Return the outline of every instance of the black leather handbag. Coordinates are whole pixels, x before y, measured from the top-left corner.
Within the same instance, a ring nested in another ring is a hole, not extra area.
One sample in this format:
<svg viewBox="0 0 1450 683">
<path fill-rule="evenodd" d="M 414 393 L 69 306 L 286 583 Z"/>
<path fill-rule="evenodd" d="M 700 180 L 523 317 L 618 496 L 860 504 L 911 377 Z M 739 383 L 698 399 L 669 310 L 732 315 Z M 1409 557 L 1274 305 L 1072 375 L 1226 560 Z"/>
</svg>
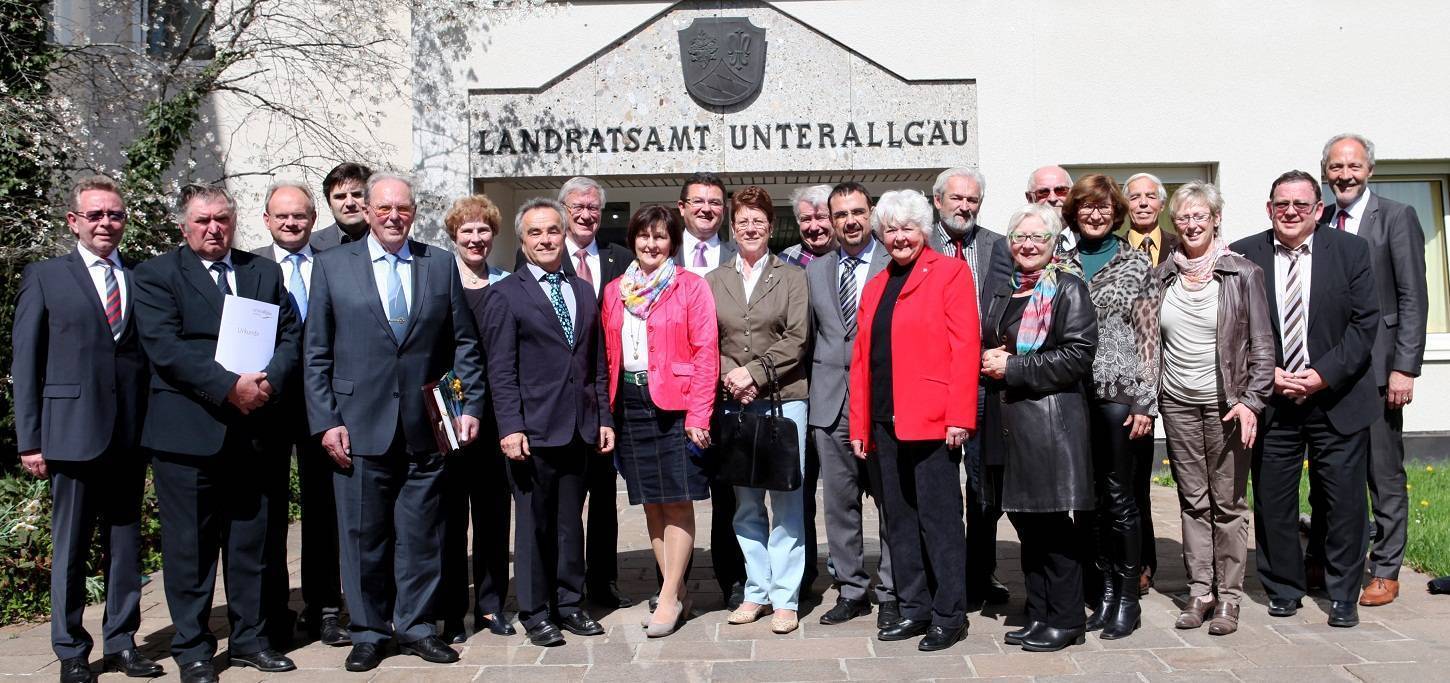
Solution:
<svg viewBox="0 0 1450 683">
<path fill-rule="evenodd" d="M 761 358 L 766 374 L 772 408 L 768 414 L 741 412 L 725 414 L 717 410 L 713 422 L 712 437 L 716 462 L 715 480 L 731 485 L 782 491 L 792 491 L 801 488 L 803 477 L 800 465 L 799 432 L 795 422 L 783 416 L 775 366 L 769 359 Z"/>
</svg>

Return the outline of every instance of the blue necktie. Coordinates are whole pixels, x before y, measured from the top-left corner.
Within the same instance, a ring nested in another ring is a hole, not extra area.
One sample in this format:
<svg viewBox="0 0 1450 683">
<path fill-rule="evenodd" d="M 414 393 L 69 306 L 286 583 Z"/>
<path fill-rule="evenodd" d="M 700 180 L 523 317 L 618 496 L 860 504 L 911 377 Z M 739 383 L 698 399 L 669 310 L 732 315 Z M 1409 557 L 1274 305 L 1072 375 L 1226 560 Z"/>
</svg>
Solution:
<svg viewBox="0 0 1450 683">
<path fill-rule="evenodd" d="M 563 330 L 565 339 L 571 349 L 574 344 L 574 334 L 571 316 L 562 292 L 562 274 L 558 272 L 545 273 L 544 279 L 550 286 L 550 299 L 557 317 Z"/>
<path fill-rule="evenodd" d="M 229 284 L 227 276 L 227 272 L 229 268 L 227 264 L 223 262 L 217 262 L 212 265 L 210 269 L 217 274 L 217 285 L 220 292 L 223 296 L 234 294 Z"/>
<path fill-rule="evenodd" d="M 292 264 L 291 275 L 289 279 L 289 294 L 301 320 L 305 321 L 307 314 L 308 295 L 306 285 L 302 275 L 301 267 L 303 262 L 303 255 L 299 253 L 292 253 L 285 258 Z"/>
<path fill-rule="evenodd" d="M 398 265 L 401 259 L 394 254 L 388 254 L 384 257 L 390 262 L 390 274 L 388 282 L 388 321 L 396 340 L 401 343 L 406 332 L 408 320 L 408 308 L 398 270 Z"/>
</svg>

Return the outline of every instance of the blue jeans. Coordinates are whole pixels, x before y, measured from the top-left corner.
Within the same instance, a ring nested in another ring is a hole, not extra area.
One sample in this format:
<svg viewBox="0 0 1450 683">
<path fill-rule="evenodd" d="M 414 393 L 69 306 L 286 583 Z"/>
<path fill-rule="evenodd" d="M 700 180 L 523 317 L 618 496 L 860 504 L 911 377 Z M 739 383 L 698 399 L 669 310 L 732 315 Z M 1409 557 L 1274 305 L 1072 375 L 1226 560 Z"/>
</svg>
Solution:
<svg viewBox="0 0 1450 683">
<path fill-rule="evenodd" d="M 798 608 L 800 586 L 805 567 L 803 487 L 790 491 L 769 491 L 765 489 L 736 486 L 737 505 L 733 519 L 733 526 L 744 557 L 747 578 L 744 593 L 744 601 L 760 604 L 769 604 L 775 609 L 794 610 Z M 782 401 L 782 414 L 797 425 L 799 451 L 804 465 L 807 405 L 805 400 Z M 770 411 L 770 402 L 761 398 L 744 407 L 728 401 L 721 406 L 724 413 L 744 411 L 763 415 Z M 768 515 L 765 504 L 767 494 L 770 498 L 770 510 Z"/>
</svg>

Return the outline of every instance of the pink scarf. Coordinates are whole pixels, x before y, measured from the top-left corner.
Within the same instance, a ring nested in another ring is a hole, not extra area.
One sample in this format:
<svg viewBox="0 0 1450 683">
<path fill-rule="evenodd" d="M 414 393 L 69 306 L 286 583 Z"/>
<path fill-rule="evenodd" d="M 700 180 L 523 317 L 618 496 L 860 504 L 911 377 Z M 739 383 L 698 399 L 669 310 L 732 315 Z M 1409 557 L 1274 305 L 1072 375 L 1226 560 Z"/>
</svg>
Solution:
<svg viewBox="0 0 1450 683">
<path fill-rule="evenodd" d="M 1196 258 L 1188 258 L 1181 247 L 1173 252 L 1173 260 L 1179 271 L 1183 286 L 1190 291 L 1198 291 L 1202 289 L 1212 280 L 1216 263 L 1220 256 L 1231 252 L 1226 243 L 1219 237 L 1215 237 L 1206 253 Z"/>
</svg>

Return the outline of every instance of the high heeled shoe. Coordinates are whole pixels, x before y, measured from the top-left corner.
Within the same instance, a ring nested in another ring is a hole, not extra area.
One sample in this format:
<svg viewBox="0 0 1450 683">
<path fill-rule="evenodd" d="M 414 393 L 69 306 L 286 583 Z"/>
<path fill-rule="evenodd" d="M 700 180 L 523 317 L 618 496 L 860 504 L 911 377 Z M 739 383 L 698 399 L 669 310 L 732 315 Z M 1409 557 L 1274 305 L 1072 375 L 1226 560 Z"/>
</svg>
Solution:
<svg viewBox="0 0 1450 683">
<path fill-rule="evenodd" d="M 685 602 L 676 601 L 675 605 L 678 610 L 672 622 L 659 622 L 651 619 L 645 628 L 647 638 L 661 638 L 671 635 L 684 625 L 687 613 Z M 656 613 L 661 610 L 657 608 Z"/>
</svg>

